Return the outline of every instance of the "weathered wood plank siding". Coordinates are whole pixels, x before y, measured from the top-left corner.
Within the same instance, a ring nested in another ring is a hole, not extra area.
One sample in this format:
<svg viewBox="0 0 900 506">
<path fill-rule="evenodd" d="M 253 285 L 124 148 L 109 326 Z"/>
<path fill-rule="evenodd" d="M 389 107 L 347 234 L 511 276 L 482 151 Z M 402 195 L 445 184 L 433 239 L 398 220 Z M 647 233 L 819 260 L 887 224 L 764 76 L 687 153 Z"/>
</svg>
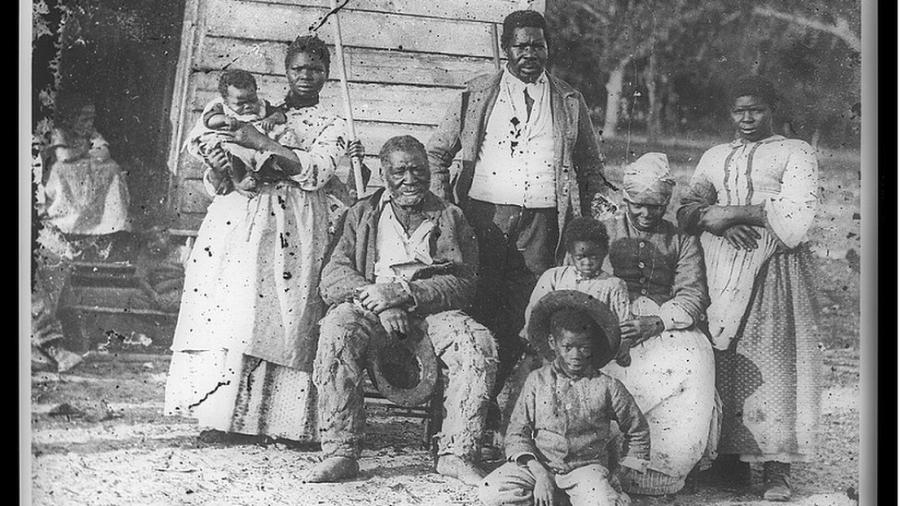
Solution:
<svg viewBox="0 0 900 506">
<path fill-rule="evenodd" d="M 417 0 L 351 0 L 339 14 L 356 132 L 368 151 L 366 163 L 375 172 L 368 188 L 379 187 L 377 152 L 386 139 L 399 134 L 411 134 L 425 142 L 456 92 L 472 77 L 495 69 L 492 25 L 499 24 L 508 13 L 524 7 L 544 11 L 544 0 L 451 0 L 428 2 Z M 224 68 L 243 68 L 256 75 L 261 97 L 279 103 L 288 89 L 284 74 L 284 51 L 290 42 L 320 20 L 329 8 L 329 0 L 191 0 L 186 11 L 184 38 L 171 116 L 176 134 L 171 144 L 170 163 L 175 169 L 171 200 L 179 218 L 178 228 L 197 230 L 210 200 L 202 186 L 202 166 L 180 148 L 206 102 L 215 96 L 219 77 Z M 342 117 L 344 112 L 336 63 L 333 58 L 330 78 L 322 92 L 322 102 Z M 318 30 L 319 35 L 333 50 L 333 28 L 330 21 Z M 344 164 L 337 172 L 346 182 L 350 165 Z"/>
</svg>

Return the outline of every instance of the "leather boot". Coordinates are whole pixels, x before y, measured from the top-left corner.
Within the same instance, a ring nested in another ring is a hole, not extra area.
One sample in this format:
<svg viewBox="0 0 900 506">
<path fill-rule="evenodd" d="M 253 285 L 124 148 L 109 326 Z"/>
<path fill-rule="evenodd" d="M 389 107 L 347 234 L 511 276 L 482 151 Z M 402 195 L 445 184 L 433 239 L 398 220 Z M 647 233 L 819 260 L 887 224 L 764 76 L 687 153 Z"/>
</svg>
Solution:
<svg viewBox="0 0 900 506">
<path fill-rule="evenodd" d="M 765 491 L 763 496 L 765 500 L 782 502 L 789 501 L 792 495 L 792 491 L 790 483 L 790 464 L 770 461 L 764 463 L 764 481 Z"/>
</svg>

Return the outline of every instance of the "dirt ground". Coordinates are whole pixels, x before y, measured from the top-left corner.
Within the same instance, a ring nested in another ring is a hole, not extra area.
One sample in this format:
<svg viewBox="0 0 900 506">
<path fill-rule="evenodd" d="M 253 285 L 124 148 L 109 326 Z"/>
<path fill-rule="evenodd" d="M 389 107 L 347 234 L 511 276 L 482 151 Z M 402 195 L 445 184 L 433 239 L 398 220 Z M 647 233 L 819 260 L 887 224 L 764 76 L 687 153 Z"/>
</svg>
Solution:
<svg viewBox="0 0 900 506">
<path fill-rule="evenodd" d="M 199 429 L 192 421 L 162 416 L 168 357 L 162 354 L 139 361 L 119 359 L 86 362 L 66 374 L 34 373 L 31 382 L 32 421 L 31 462 L 33 504 L 148 505 L 319 505 L 373 504 L 402 506 L 476 504 L 475 490 L 432 472 L 430 453 L 421 447 L 422 421 L 381 413 L 369 417 L 369 433 L 361 459 L 362 477 L 340 484 L 302 484 L 301 477 L 320 457 L 314 448 L 298 448 L 275 442 L 241 441 L 205 445 L 196 439 Z M 815 462 L 794 466 L 795 505 L 854 505 L 859 473 L 859 202 L 858 153 L 855 157 L 835 157 L 822 159 L 823 203 L 810 236 L 818 259 L 822 341 L 826 356 L 819 451 Z M 758 488 L 723 488 L 701 483 L 695 490 L 685 490 L 670 501 L 634 496 L 634 506 L 664 504 L 746 505 L 761 504 Z M 665 149 L 681 186 L 686 183 L 700 150 Z M 491 469 L 501 464 L 495 460 L 486 462 Z"/>
<path fill-rule="evenodd" d="M 244 441 L 204 445 L 195 438 L 200 429 L 192 421 L 162 416 L 167 356 L 144 362 L 108 361 L 85 363 L 67 374 L 37 373 L 32 376 L 32 496 L 34 505 L 84 504 L 97 505 L 166 505 L 170 504 L 225 505 L 339 505 L 362 504 L 391 505 L 440 505 L 477 503 L 474 489 L 431 472 L 431 453 L 421 448 L 422 421 L 381 414 L 369 418 L 369 433 L 361 461 L 362 477 L 340 484 L 301 484 L 302 475 L 319 459 L 315 448 L 300 448 L 272 442 Z M 851 505 L 858 481 L 859 437 L 859 388 L 858 353 L 848 350 L 828 350 L 826 363 L 828 383 L 822 399 L 821 443 L 817 462 L 796 467 L 794 478 L 799 505 Z M 667 504 L 754 504 L 758 499 L 758 489 L 717 488 L 701 484 L 696 491 L 684 492 Z M 635 505 L 663 504 L 662 500 L 634 497 Z M 488 467 L 496 467 L 500 461 L 488 461 Z"/>
</svg>

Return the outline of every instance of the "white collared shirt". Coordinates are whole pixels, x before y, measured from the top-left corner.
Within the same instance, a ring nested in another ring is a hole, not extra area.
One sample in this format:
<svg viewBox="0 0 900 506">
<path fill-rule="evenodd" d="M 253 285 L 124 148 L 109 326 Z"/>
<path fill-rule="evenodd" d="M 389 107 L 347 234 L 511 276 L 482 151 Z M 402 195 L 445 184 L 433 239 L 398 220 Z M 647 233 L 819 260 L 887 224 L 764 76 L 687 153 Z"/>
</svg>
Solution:
<svg viewBox="0 0 900 506">
<path fill-rule="evenodd" d="M 437 226 L 430 220 L 424 220 L 411 234 L 407 233 L 397 219 L 390 204 L 391 197 L 389 192 L 385 190 L 379 204 L 381 211 L 377 227 L 376 246 L 376 261 L 374 269 L 376 283 L 386 283 L 398 281 L 402 278 L 391 266 L 413 262 L 420 262 L 426 265 L 434 264 L 430 252 L 430 237 Z"/>
<path fill-rule="evenodd" d="M 504 69 L 497 99 L 490 114 L 475 165 L 473 180 L 468 197 L 497 204 L 517 205 L 530 208 L 551 208 L 556 206 L 556 176 L 553 164 L 554 156 L 553 127 L 549 80 L 545 72 L 533 83 L 525 83 L 511 74 L 508 69 Z M 524 94 L 525 89 L 534 101 L 530 117 L 527 112 Z"/>
</svg>

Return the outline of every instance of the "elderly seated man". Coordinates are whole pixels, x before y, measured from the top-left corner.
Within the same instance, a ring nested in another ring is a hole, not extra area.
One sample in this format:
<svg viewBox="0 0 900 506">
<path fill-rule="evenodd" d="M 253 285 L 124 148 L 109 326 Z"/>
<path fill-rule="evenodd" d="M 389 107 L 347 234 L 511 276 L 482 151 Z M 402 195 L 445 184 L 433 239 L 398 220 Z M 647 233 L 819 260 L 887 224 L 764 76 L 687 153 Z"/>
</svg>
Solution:
<svg viewBox="0 0 900 506">
<path fill-rule="evenodd" d="M 336 246 L 322 272 L 320 292 L 331 308 L 321 322 L 318 349 L 314 367 L 314 379 L 318 392 L 318 418 L 324 458 L 305 479 L 310 482 L 330 482 L 352 477 L 359 472 L 358 460 L 365 422 L 362 373 L 369 347 L 421 331 L 430 340 L 435 352 L 450 370 L 444 405 L 446 415 L 438 441 L 437 472 L 477 486 L 484 474 L 479 467 L 479 443 L 484 427 L 487 405 L 496 374 L 497 352 L 491 332 L 463 312 L 472 300 L 476 281 L 477 249 L 474 233 L 458 206 L 445 202 L 429 191 L 431 175 L 424 145 L 410 135 L 389 138 L 380 152 L 382 177 L 385 188 L 360 201 L 348 210 Z"/>
</svg>

